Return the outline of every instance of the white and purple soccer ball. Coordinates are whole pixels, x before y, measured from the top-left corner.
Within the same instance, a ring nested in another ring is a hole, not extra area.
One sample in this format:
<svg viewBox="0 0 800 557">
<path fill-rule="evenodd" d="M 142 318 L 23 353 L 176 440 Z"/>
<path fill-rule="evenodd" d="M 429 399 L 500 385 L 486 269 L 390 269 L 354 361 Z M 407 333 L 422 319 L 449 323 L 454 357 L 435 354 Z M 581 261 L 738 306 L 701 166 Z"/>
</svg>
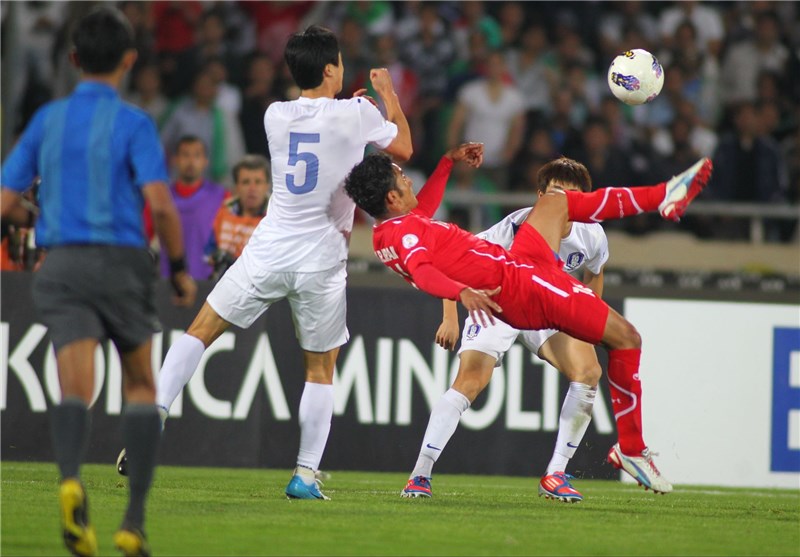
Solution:
<svg viewBox="0 0 800 557">
<path fill-rule="evenodd" d="M 629 105 L 640 105 L 651 101 L 657 97 L 663 87 L 664 79 L 664 71 L 657 59 L 648 51 L 641 49 L 633 49 L 618 55 L 611 63 L 608 73 L 608 84 L 611 91 L 616 98 Z"/>
</svg>

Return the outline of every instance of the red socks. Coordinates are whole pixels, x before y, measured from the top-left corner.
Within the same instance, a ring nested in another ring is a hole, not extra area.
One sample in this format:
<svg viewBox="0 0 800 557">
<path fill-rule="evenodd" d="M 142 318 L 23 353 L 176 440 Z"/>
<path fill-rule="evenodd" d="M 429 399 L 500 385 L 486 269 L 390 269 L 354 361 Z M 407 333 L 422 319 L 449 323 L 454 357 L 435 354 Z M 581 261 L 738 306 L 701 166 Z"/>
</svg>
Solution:
<svg viewBox="0 0 800 557">
<path fill-rule="evenodd" d="M 666 191 L 666 182 L 654 186 L 632 187 L 610 187 L 587 193 L 570 191 L 565 192 L 567 196 L 569 220 L 579 222 L 601 222 L 608 219 L 618 219 L 646 212 L 656 211 L 664 199 Z"/>
<path fill-rule="evenodd" d="M 641 406 L 641 384 L 638 376 L 641 349 L 617 349 L 609 351 L 608 376 L 613 408 L 617 425 L 619 445 L 622 452 L 630 456 L 639 456 L 646 446 L 643 440 L 642 433 Z"/>
</svg>

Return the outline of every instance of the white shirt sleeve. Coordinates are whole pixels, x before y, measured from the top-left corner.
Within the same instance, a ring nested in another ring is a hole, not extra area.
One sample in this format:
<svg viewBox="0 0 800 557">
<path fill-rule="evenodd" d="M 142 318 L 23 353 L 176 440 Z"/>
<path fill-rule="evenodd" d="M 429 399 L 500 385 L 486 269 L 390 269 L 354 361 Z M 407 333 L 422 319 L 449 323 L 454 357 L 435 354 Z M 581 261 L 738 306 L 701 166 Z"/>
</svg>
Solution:
<svg viewBox="0 0 800 557">
<path fill-rule="evenodd" d="M 387 121 L 376 107 L 366 99 L 356 99 L 355 101 L 360 115 L 361 135 L 363 140 L 367 143 L 373 144 L 380 149 L 384 149 L 389 146 L 398 134 L 398 128 L 394 123 Z"/>
<path fill-rule="evenodd" d="M 516 211 L 508 215 L 499 222 L 483 232 L 476 234 L 476 236 L 489 242 L 500 246 L 509 249 L 515 239 L 515 234 L 519 227 L 526 219 L 532 208 L 528 207 Z"/>
<path fill-rule="evenodd" d="M 595 235 L 595 240 L 592 253 L 586 263 L 586 269 L 596 275 L 600 274 L 609 258 L 608 240 L 604 231 L 600 225 L 597 225 L 597 232 Z"/>
</svg>

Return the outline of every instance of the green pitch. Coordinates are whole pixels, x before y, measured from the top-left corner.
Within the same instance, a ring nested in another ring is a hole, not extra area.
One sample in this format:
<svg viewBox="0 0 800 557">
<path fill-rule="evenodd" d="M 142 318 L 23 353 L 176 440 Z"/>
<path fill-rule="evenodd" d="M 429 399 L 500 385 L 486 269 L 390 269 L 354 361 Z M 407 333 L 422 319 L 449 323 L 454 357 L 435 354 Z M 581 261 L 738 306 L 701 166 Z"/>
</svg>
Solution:
<svg viewBox="0 0 800 557">
<path fill-rule="evenodd" d="M 548 501 L 536 496 L 536 478 L 487 477 L 439 474 L 433 478 L 434 499 L 409 501 L 398 496 L 407 476 L 400 473 L 333 472 L 324 489 L 332 501 L 287 501 L 282 494 L 290 471 L 160 467 L 150 499 L 146 529 L 155 555 L 684 555 L 800 555 L 800 490 L 731 489 L 679 486 L 673 494 L 660 496 L 628 484 L 608 481 L 575 481 L 586 498 L 580 505 Z M 58 475 L 53 464 L 3 462 L 2 467 L 2 555 L 67 555 L 60 541 L 56 498 Z M 127 484 L 110 465 L 85 465 L 82 475 L 89 493 L 91 517 L 97 530 L 102 555 L 114 554 L 111 537 L 120 520 L 127 497 Z"/>
</svg>

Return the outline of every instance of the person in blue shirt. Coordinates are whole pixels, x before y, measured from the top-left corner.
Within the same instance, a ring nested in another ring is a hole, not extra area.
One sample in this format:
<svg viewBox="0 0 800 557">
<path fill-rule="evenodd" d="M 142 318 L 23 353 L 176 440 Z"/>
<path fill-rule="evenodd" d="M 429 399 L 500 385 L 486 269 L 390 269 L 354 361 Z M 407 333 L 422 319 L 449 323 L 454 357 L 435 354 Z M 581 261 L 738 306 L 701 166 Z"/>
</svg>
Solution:
<svg viewBox="0 0 800 557">
<path fill-rule="evenodd" d="M 33 282 L 34 303 L 41 320 L 48 328 L 55 351 L 63 401 L 51 410 L 52 443 L 62 479 L 59 490 L 63 535 L 66 546 L 75 555 L 97 555 L 96 535 L 89 521 L 87 497 L 78 475 L 87 444 L 94 379 L 94 352 L 100 340 L 111 338 L 119 352 L 125 378 L 122 428 L 128 455 L 130 494 L 127 510 L 113 543 L 126 555 L 150 555 L 144 531 L 144 505 L 153 475 L 160 433 L 151 360 L 151 337 L 159 327 L 154 301 L 155 265 L 146 248 L 142 216 L 145 198 L 151 208 L 154 222 L 169 260 L 176 305 L 193 305 L 197 287 L 186 271 L 180 222 L 168 188 L 164 155 L 154 123 L 146 113 L 121 101 L 116 89 L 137 58 L 132 29 L 119 11 L 102 6 L 84 17 L 73 31 L 71 59 L 82 71 L 81 81 L 71 96 L 44 105 L 34 116 L 2 167 L 2 215 L 5 220 L 38 176 L 40 213 L 36 226 L 36 240 L 48 253 Z"/>
</svg>

